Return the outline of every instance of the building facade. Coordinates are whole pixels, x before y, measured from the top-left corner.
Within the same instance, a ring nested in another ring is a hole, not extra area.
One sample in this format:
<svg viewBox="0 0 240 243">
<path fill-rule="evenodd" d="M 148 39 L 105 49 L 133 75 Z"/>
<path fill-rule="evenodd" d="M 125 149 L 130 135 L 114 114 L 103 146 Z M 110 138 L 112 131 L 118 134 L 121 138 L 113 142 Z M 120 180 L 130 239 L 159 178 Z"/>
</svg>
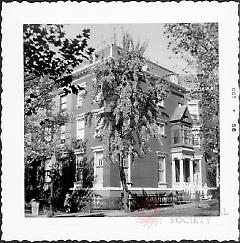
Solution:
<svg viewBox="0 0 240 243">
<path fill-rule="evenodd" d="M 206 170 L 199 151 L 200 145 L 197 137 L 198 129 L 194 120 L 195 110 L 185 98 L 186 89 L 178 83 L 178 76 L 172 72 L 148 60 L 144 69 L 153 79 L 164 78 L 169 82 L 170 88 L 170 92 L 167 98 L 159 103 L 159 127 L 158 132 L 162 139 L 152 138 L 150 142 L 151 150 L 142 158 L 136 158 L 132 162 L 130 156 L 124 163 L 124 168 L 127 180 L 129 190 L 135 193 L 142 193 L 142 189 L 148 193 L 167 192 L 182 190 L 190 192 L 201 190 L 206 181 Z M 70 123 L 61 126 L 61 143 L 68 143 L 72 139 L 79 141 L 85 141 L 86 144 L 85 149 L 75 149 L 76 161 L 76 167 L 75 188 L 81 187 L 81 162 L 86 155 L 88 161 L 93 160 L 94 180 L 93 190 L 98 194 L 104 197 L 119 197 L 122 190 L 120 179 L 118 164 L 112 164 L 108 163 L 103 160 L 103 145 L 98 138 L 98 127 L 100 123 L 98 115 L 102 110 L 98 108 L 97 97 L 93 97 L 93 82 L 95 78 L 93 71 L 94 66 L 104 58 L 113 57 L 118 54 L 118 47 L 112 44 L 97 50 L 94 55 L 92 63 L 78 69 L 73 72 L 73 84 L 83 88 L 77 95 L 71 94 L 65 96 L 60 93 L 57 99 L 57 105 L 61 111 L 65 111 L 70 114 L 72 118 Z M 85 124 L 85 114 L 90 111 L 94 113 L 94 117 L 91 124 Z"/>
</svg>

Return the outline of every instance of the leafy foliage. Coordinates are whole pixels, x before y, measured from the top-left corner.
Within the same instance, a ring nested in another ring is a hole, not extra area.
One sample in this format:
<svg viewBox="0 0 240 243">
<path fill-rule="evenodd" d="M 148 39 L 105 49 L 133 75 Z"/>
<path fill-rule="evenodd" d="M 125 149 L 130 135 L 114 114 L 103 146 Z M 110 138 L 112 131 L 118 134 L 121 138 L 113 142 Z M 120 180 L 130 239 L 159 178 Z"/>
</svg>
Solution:
<svg viewBox="0 0 240 243">
<path fill-rule="evenodd" d="M 209 169 L 212 171 L 212 175 L 216 174 L 216 167 L 219 163 L 219 151 L 220 147 L 219 140 L 219 55 L 218 32 L 218 23 L 197 23 L 191 24 L 184 23 L 180 24 L 165 24 L 166 29 L 165 33 L 169 39 L 169 47 L 176 55 L 180 55 L 185 58 L 189 65 L 194 64 L 196 70 L 197 76 L 190 92 L 190 98 L 200 99 L 201 117 L 202 126 L 201 127 L 201 132 L 203 139 L 203 149 L 205 158 L 209 165 Z"/>
<path fill-rule="evenodd" d="M 159 108 L 157 104 L 160 100 L 166 97 L 168 93 L 168 83 L 163 79 L 154 79 L 143 70 L 146 60 L 143 56 L 146 46 L 140 44 L 134 45 L 132 38 L 128 33 L 123 36 L 123 47 L 118 49 L 118 56 L 103 61 L 95 69 L 96 80 L 94 83 L 94 97 L 98 96 L 98 106 L 104 111 L 99 113 L 99 119 L 102 125 L 98 128 L 102 137 L 100 138 L 104 145 L 104 159 L 112 163 L 119 163 L 120 176 L 124 192 L 128 191 L 123 165 L 123 160 L 131 156 L 132 160 L 137 156 L 145 154 L 149 149 L 149 140 L 156 132 L 158 125 Z M 92 118 L 91 112 L 86 116 Z"/>
<path fill-rule="evenodd" d="M 63 25 L 53 25 L 25 24 L 23 28 L 24 62 L 24 90 L 25 94 L 24 101 L 24 108 L 25 112 L 24 123 L 24 130 L 25 138 L 24 142 L 25 148 L 25 187 L 26 191 L 36 191 L 36 195 L 40 195 L 43 191 L 45 168 L 45 161 L 55 155 L 58 161 L 55 163 L 61 165 L 59 170 L 54 170 L 58 176 L 54 177 L 54 181 L 55 193 L 59 194 L 66 190 L 65 186 L 70 186 L 67 178 L 60 174 L 61 170 L 72 164 L 71 152 L 71 144 L 61 144 L 60 133 L 61 125 L 65 125 L 70 119 L 66 112 L 63 112 L 56 109 L 56 97 L 59 93 L 60 87 L 65 95 L 70 92 L 77 93 L 79 89 L 71 84 L 72 78 L 71 74 L 74 68 L 78 66 L 85 60 L 89 60 L 94 49 L 88 46 L 88 40 L 90 37 L 90 29 L 83 30 L 79 35 L 72 39 L 68 38 L 65 33 Z M 64 154 L 69 155 L 61 159 Z"/>
<path fill-rule="evenodd" d="M 56 88 L 64 87 L 66 92 L 76 92 L 76 87 L 71 84 L 72 78 L 71 74 L 74 68 L 80 65 L 85 60 L 89 59 L 94 49 L 88 46 L 88 40 L 90 37 L 90 29 L 84 29 L 81 34 L 80 34 L 73 39 L 67 38 L 62 25 L 51 25 L 29 24 L 25 24 L 23 27 L 24 61 L 24 90 L 27 95 L 25 105 L 25 114 L 30 115 L 34 112 L 36 108 L 40 107 L 47 102 L 49 98 L 45 97 L 48 95 Z"/>
</svg>

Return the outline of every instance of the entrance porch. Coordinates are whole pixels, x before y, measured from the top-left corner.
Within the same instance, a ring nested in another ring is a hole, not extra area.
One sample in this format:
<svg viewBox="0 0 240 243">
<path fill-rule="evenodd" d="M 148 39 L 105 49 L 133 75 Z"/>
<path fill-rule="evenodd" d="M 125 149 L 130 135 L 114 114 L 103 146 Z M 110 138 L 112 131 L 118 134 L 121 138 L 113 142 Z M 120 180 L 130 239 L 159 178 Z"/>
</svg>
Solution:
<svg viewBox="0 0 240 243">
<path fill-rule="evenodd" d="M 172 188 L 175 190 L 183 190 L 190 193 L 194 193 L 196 191 L 201 191 L 202 189 L 202 185 L 201 164 L 201 160 L 199 159 L 194 159 L 193 156 L 187 156 L 181 155 L 181 157 L 179 156 L 175 156 L 172 160 Z"/>
</svg>

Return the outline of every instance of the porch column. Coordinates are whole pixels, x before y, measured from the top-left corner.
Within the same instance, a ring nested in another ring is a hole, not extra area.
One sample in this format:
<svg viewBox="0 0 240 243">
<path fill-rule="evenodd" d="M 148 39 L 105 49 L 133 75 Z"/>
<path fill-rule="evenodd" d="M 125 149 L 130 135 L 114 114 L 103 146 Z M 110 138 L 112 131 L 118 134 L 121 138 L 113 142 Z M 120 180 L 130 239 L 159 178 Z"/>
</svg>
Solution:
<svg viewBox="0 0 240 243">
<path fill-rule="evenodd" d="M 176 180 L 175 169 L 175 159 L 173 159 L 172 162 L 172 188 L 174 185 L 175 182 L 176 184 Z"/>
<path fill-rule="evenodd" d="M 192 185 L 193 183 L 193 159 L 189 159 L 189 163 L 190 163 L 189 167 L 190 173 L 190 181 Z"/>
<path fill-rule="evenodd" d="M 180 182 L 181 186 L 183 186 L 184 178 L 183 167 L 184 159 L 180 159 Z"/>
</svg>

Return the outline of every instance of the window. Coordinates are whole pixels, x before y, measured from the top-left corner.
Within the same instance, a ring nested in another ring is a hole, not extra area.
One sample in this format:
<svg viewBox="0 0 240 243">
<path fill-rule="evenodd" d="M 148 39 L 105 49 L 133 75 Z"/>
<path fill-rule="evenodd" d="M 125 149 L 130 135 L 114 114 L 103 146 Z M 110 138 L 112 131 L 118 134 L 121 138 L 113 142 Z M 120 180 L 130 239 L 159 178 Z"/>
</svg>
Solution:
<svg viewBox="0 0 240 243">
<path fill-rule="evenodd" d="M 178 103 L 178 107 L 183 107 L 183 104 L 179 102 Z"/>
<path fill-rule="evenodd" d="M 97 114 L 95 116 L 95 132 L 94 137 L 97 138 L 101 137 L 102 133 L 103 122 L 103 118 L 99 118 L 101 117 Z"/>
<path fill-rule="evenodd" d="M 78 118 L 77 120 L 77 124 L 76 126 L 77 130 L 76 139 L 79 140 L 84 140 L 84 131 L 85 123 L 84 118 Z"/>
<path fill-rule="evenodd" d="M 64 144 L 66 140 L 65 135 L 66 129 L 66 125 L 61 125 L 60 128 L 60 143 L 63 144 Z"/>
<path fill-rule="evenodd" d="M 163 135 L 165 135 L 165 125 L 162 123 L 158 125 L 158 134 Z"/>
<path fill-rule="evenodd" d="M 178 129 L 173 129 L 173 144 L 178 144 L 180 141 L 180 130 Z"/>
<path fill-rule="evenodd" d="M 199 118 L 199 114 L 198 103 L 190 103 L 192 104 L 188 104 L 188 108 L 190 113 L 193 120 L 198 120 Z"/>
<path fill-rule="evenodd" d="M 188 131 L 187 130 L 183 130 L 183 142 L 184 144 L 188 144 Z"/>
<path fill-rule="evenodd" d="M 159 185 L 161 183 L 165 183 L 165 157 L 158 157 L 158 181 Z"/>
<path fill-rule="evenodd" d="M 77 107 L 79 107 L 83 105 L 83 103 L 85 92 L 86 91 L 83 90 L 79 91 L 79 92 L 77 96 Z"/>
<path fill-rule="evenodd" d="M 49 183 L 51 182 L 51 178 L 49 172 L 51 171 L 52 167 L 52 163 L 51 159 L 47 159 L 45 162 L 44 168 L 45 166 L 44 170 L 45 168 L 45 177 L 44 179 L 45 183 Z"/>
<path fill-rule="evenodd" d="M 67 102 L 67 97 L 65 94 L 64 96 L 60 96 L 60 109 L 61 111 L 66 110 Z"/>
<path fill-rule="evenodd" d="M 193 172 L 194 174 L 200 172 L 200 162 L 197 158 L 197 160 L 194 160 L 193 165 Z"/>
<path fill-rule="evenodd" d="M 193 146 L 200 146 L 200 139 L 199 130 L 194 130 L 192 131 L 193 139 Z"/>
<path fill-rule="evenodd" d="M 96 166 L 98 167 L 102 167 L 103 165 L 103 152 L 101 151 L 97 152 L 96 152 L 95 156 L 96 162 Z"/>
<path fill-rule="evenodd" d="M 180 160 L 178 159 L 176 159 L 174 160 L 175 164 L 175 176 L 176 182 L 180 182 Z"/>
<path fill-rule="evenodd" d="M 122 159 L 123 161 L 123 167 L 125 175 L 126 182 L 128 183 L 129 181 L 129 157 L 127 156 L 126 158 Z"/>
<path fill-rule="evenodd" d="M 191 114 L 191 118 L 195 121 L 198 120 L 198 116 L 194 114 Z"/>
<path fill-rule="evenodd" d="M 79 107 L 83 105 L 83 102 L 86 91 L 85 89 L 86 87 L 86 83 L 83 83 L 78 85 L 80 88 L 85 88 L 80 90 L 79 91 L 77 97 L 77 107 Z"/>
<path fill-rule="evenodd" d="M 188 127 L 184 127 L 182 130 L 183 143 L 186 145 L 191 145 L 191 132 L 189 128 Z"/>
<path fill-rule="evenodd" d="M 101 92 L 98 92 L 95 97 L 94 100 L 94 102 L 97 102 L 95 103 L 100 102 L 102 94 Z"/>
<path fill-rule="evenodd" d="M 78 182 L 83 180 L 82 167 L 83 169 L 83 156 L 81 154 L 77 154 L 76 157 L 76 170 L 75 177 L 75 181 Z"/>
<path fill-rule="evenodd" d="M 109 57 L 111 56 L 111 47 L 107 46 L 109 47 L 106 47 L 103 49 L 99 51 L 94 54 L 94 62 L 96 62 Z"/>
<path fill-rule="evenodd" d="M 80 154 L 76 154 L 76 169 L 82 168 L 83 166 L 83 156 Z"/>
<path fill-rule="evenodd" d="M 123 166 L 124 168 L 128 168 L 128 158 L 129 157 L 123 159 Z"/>
</svg>

